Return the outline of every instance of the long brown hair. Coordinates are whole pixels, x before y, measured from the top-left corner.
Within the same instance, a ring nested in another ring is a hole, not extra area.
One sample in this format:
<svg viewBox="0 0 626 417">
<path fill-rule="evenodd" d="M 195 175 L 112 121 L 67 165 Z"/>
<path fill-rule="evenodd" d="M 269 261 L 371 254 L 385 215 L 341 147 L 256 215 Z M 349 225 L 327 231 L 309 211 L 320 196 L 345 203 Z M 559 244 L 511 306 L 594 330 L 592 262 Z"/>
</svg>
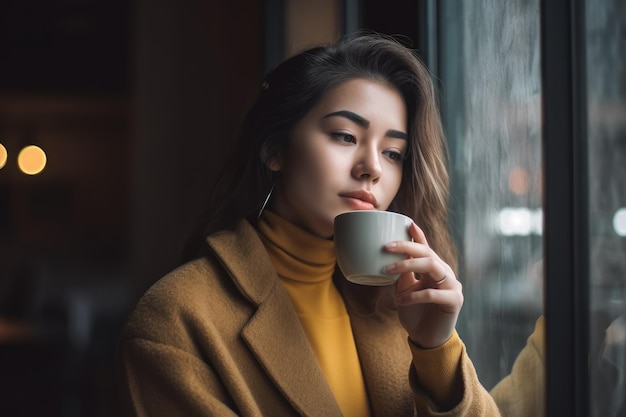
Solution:
<svg viewBox="0 0 626 417">
<path fill-rule="evenodd" d="M 403 166 L 403 177 L 399 191 L 389 209 L 410 216 L 423 229 L 432 248 L 452 267 L 456 267 L 455 252 L 448 228 L 447 211 L 449 192 L 447 163 L 447 150 L 432 80 L 426 68 L 413 51 L 391 38 L 380 35 L 366 34 L 345 38 L 332 45 L 309 49 L 288 59 L 267 75 L 255 101 L 244 119 L 233 159 L 224 166 L 224 171 L 211 192 L 208 207 L 195 234 L 190 238 L 185 257 L 190 259 L 198 255 L 208 235 L 220 229 L 232 229 L 243 218 L 255 223 L 258 211 L 273 183 L 273 174 L 265 164 L 266 160 L 286 150 L 294 126 L 304 117 L 326 92 L 341 83 L 356 78 L 366 78 L 384 82 L 400 92 L 407 108 L 409 140 L 408 157 Z"/>
</svg>

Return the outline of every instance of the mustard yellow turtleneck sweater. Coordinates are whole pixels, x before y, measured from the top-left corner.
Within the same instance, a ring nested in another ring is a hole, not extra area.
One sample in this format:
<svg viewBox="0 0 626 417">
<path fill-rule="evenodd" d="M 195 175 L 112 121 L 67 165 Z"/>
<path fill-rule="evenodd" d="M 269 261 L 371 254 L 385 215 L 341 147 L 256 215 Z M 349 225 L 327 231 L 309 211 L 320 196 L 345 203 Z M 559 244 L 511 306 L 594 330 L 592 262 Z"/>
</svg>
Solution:
<svg viewBox="0 0 626 417">
<path fill-rule="evenodd" d="M 332 277 L 335 266 L 335 258 L 333 242 L 308 233 L 265 209 L 258 225 L 258 231 L 281 281 L 293 304 L 323 372 L 344 416 L 371 416 L 368 398 L 351 327 L 350 320 L 343 300 L 333 282 Z"/>
</svg>

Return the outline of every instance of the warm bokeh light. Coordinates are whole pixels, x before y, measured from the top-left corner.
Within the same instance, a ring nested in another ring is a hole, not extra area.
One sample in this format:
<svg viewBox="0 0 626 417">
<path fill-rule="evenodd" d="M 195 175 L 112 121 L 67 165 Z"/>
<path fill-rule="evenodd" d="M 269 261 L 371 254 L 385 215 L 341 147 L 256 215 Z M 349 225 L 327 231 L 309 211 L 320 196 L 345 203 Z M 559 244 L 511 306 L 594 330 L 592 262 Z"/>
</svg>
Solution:
<svg viewBox="0 0 626 417">
<path fill-rule="evenodd" d="M 18 168 L 24 173 L 30 175 L 35 175 L 40 173 L 45 168 L 47 160 L 45 152 L 39 147 L 34 145 L 30 145 L 21 150 L 18 156 Z"/>
<path fill-rule="evenodd" d="M 530 187 L 530 177 L 529 173 L 525 168 L 519 167 L 514 167 L 511 171 L 508 178 L 509 186 L 512 192 L 517 195 L 524 195 L 528 194 Z"/>
<path fill-rule="evenodd" d="M 615 214 L 613 218 L 613 226 L 616 233 L 620 236 L 626 237 L 626 208 L 622 207 L 622 208 L 618 209 Z"/>
<path fill-rule="evenodd" d="M 8 154 L 6 149 L 0 142 L 0 169 L 2 169 L 6 164 L 8 158 Z"/>
</svg>

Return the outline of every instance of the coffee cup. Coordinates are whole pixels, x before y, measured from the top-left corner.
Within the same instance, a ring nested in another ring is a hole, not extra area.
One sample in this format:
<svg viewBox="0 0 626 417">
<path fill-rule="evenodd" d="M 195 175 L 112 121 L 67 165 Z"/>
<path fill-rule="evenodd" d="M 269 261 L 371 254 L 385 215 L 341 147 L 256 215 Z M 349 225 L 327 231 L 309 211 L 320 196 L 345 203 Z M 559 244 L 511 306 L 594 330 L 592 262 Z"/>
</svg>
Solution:
<svg viewBox="0 0 626 417">
<path fill-rule="evenodd" d="M 374 286 L 382 286 L 394 283 L 398 278 L 398 274 L 387 274 L 384 269 L 387 265 L 406 259 L 406 255 L 389 253 L 384 249 L 384 245 L 389 242 L 402 240 L 411 241 L 408 229 L 412 221 L 409 217 L 401 214 L 387 211 L 367 210 L 358 210 L 344 213 L 334 218 L 334 245 L 337 262 L 340 269 L 347 280 L 360 284 Z"/>
</svg>

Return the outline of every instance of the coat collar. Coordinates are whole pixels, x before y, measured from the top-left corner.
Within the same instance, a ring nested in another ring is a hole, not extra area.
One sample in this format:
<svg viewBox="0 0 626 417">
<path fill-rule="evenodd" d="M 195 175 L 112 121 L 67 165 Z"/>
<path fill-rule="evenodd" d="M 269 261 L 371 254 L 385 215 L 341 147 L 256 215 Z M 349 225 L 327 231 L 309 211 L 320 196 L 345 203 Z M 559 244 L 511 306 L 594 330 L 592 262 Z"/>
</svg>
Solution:
<svg viewBox="0 0 626 417">
<path fill-rule="evenodd" d="M 243 329 L 242 336 L 246 343 L 278 388 L 299 413 L 305 416 L 318 416 L 322 417 L 341 416 L 341 411 L 328 385 L 289 298 L 282 286 L 258 234 L 248 222 L 242 220 L 233 231 L 220 232 L 207 238 L 209 245 L 231 277 L 241 294 L 258 308 Z"/>
<path fill-rule="evenodd" d="M 208 245 L 217 256 L 222 265 L 227 271 L 240 292 L 252 303 L 256 306 L 260 306 L 275 289 L 279 282 L 275 270 L 255 229 L 246 221 L 241 221 L 234 230 L 227 230 L 214 233 L 207 238 Z"/>
</svg>

